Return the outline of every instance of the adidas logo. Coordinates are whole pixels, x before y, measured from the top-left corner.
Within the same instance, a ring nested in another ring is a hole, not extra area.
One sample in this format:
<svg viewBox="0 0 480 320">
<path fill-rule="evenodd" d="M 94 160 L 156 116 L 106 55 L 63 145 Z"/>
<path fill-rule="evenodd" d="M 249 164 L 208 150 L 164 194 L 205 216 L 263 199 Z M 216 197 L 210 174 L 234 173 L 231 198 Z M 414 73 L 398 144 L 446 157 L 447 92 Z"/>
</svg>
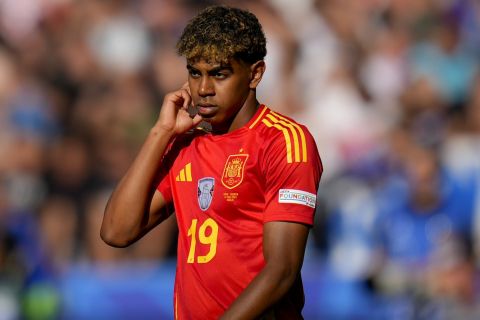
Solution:
<svg viewBox="0 0 480 320">
<path fill-rule="evenodd" d="M 184 168 L 180 170 L 179 174 L 177 175 L 175 179 L 176 181 L 185 182 L 191 182 L 192 180 L 191 167 L 191 163 L 188 163 Z"/>
</svg>

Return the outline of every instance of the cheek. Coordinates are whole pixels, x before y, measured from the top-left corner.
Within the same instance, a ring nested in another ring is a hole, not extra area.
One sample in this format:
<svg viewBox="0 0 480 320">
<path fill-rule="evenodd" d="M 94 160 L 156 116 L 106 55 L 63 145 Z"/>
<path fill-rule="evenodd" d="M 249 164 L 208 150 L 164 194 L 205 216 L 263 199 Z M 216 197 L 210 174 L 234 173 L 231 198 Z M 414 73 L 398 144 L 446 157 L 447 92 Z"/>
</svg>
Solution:
<svg viewBox="0 0 480 320">
<path fill-rule="evenodd" d="M 220 106 L 222 106 L 226 113 L 229 109 L 236 108 L 236 106 L 241 103 L 240 102 L 240 98 L 238 93 L 237 88 L 224 88 L 228 90 L 224 90 L 217 92 L 216 101 Z"/>
<path fill-rule="evenodd" d="M 238 104 L 238 102 L 243 101 L 248 94 L 249 89 L 245 82 L 237 80 L 238 81 L 233 81 L 223 84 L 222 85 L 217 92 L 220 98 L 225 102 L 229 101 L 229 104 Z"/>
<path fill-rule="evenodd" d="M 200 95 L 198 93 L 198 89 L 194 87 L 190 87 L 190 95 L 192 99 L 194 105 L 198 104 L 201 99 Z"/>
</svg>

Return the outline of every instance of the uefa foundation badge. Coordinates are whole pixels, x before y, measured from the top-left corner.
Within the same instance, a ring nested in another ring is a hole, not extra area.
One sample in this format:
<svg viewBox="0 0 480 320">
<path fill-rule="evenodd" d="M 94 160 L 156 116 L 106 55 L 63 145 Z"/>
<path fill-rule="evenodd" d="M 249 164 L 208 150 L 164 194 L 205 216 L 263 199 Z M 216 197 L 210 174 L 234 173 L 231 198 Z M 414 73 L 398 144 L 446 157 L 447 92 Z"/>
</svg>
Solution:
<svg viewBox="0 0 480 320">
<path fill-rule="evenodd" d="M 212 201 L 214 189 L 215 182 L 214 178 L 208 177 L 198 180 L 198 182 L 197 197 L 200 208 L 204 211 L 208 209 Z"/>
<path fill-rule="evenodd" d="M 287 203 L 298 204 L 310 207 L 315 209 L 316 203 L 316 195 L 305 191 L 292 189 L 279 189 L 279 196 L 278 203 Z"/>
</svg>

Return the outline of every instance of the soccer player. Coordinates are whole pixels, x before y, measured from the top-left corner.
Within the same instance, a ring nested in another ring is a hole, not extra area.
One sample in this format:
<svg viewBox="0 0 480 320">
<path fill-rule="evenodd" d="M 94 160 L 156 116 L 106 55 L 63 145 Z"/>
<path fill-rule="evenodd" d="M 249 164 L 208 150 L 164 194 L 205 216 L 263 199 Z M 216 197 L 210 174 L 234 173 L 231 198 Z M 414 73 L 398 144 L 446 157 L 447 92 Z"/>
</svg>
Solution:
<svg viewBox="0 0 480 320">
<path fill-rule="evenodd" d="M 174 295 L 174 313 L 176 319 L 254 319 L 258 318 L 301 319 L 304 297 L 300 273 L 309 229 L 313 222 L 317 188 L 323 171 L 314 140 L 305 127 L 259 103 L 256 97 L 256 89 L 265 70 L 266 40 L 261 26 L 254 15 L 241 9 L 219 6 L 206 8 L 190 21 L 177 44 L 178 53 L 186 57 L 189 82 L 180 89 L 165 96 L 159 117 L 130 168 L 114 190 L 106 207 L 100 235 L 106 243 L 116 247 L 127 247 L 172 214 L 173 203 L 179 229 L 177 254 L 178 258 Z M 210 126 L 209 130 L 198 129 L 202 121 Z M 192 107 L 196 111 L 193 116 L 189 111 Z"/>
</svg>

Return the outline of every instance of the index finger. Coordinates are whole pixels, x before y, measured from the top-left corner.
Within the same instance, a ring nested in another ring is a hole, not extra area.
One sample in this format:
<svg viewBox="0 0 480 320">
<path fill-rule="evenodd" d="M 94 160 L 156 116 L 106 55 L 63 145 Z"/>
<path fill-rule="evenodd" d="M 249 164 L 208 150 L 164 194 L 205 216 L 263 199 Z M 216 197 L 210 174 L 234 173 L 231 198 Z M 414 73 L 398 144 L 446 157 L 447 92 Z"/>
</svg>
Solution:
<svg viewBox="0 0 480 320">
<path fill-rule="evenodd" d="M 187 90 L 187 91 L 190 95 L 190 89 L 188 81 L 187 81 L 182 85 L 181 89 L 183 89 Z"/>
</svg>

